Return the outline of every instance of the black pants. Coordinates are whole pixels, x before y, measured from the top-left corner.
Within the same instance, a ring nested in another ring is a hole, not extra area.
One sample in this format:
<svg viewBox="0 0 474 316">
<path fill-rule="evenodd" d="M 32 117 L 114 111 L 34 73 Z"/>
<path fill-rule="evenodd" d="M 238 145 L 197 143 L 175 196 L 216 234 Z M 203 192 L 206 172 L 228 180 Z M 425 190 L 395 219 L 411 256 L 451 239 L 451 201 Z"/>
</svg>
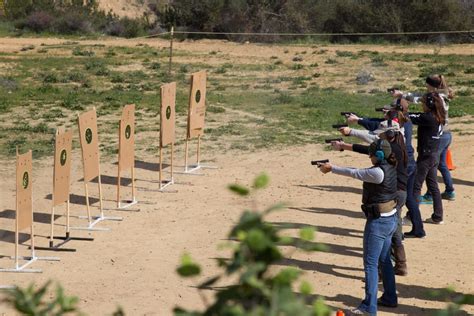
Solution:
<svg viewBox="0 0 474 316">
<path fill-rule="evenodd" d="M 432 154 L 427 154 L 418 156 L 417 163 L 417 168 L 416 173 L 413 193 L 416 198 L 420 196 L 423 183 L 426 178 L 426 182 L 428 189 L 428 191 L 431 192 L 433 199 L 433 213 L 431 217 L 435 221 L 443 221 L 443 209 L 441 196 L 437 180 L 437 169 L 439 160 L 439 156 L 436 152 Z"/>
</svg>

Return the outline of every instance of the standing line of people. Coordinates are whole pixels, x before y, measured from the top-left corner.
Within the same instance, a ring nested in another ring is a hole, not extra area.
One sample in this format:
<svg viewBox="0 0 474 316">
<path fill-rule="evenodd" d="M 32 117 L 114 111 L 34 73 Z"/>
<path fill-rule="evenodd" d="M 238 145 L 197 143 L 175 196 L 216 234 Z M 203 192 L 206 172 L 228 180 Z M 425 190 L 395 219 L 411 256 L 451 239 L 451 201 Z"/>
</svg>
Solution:
<svg viewBox="0 0 474 316">
<path fill-rule="evenodd" d="M 444 211 L 442 199 L 455 200 L 455 193 L 452 178 L 446 162 L 447 150 L 452 141 L 452 136 L 448 128 L 448 118 L 449 102 L 453 97 L 453 92 L 447 85 L 445 78 L 441 75 L 431 75 L 426 78 L 427 92 L 423 94 L 409 93 L 405 94 L 398 90 L 391 90 L 393 102 L 383 108 L 384 118 L 361 118 L 354 114 L 347 115 L 347 123 L 362 125 L 366 130 L 343 127 L 339 129 L 342 135 L 356 137 L 370 145 L 351 144 L 340 141 L 331 141 L 332 149 L 340 151 L 347 150 L 369 155 L 373 167 L 359 169 L 338 167 L 330 163 L 319 164 L 319 169 L 324 173 L 332 173 L 352 177 L 363 181 L 362 207 L 367 219 L 364 232 L 363 250 L 365 278 L 365 297 L 359 306 L 350 312 L 354 315 L 376 315 L 377 306 L 397 307 L 395 274 L 403 276 L 408 274 L 406 255 L 403 243 L 404 238 L 425 238 L 424 223 L 444 224 Z M 413 226 L 409 232 L 402 234 L 402 208 L 405 204 L 408 208 L 407 217 Z M 419 204 L 433 203 L 433 214 L 423 222 Z M 384 294 L 377 300 L 377 290 L 378 272 L 383 280 Z M 437 181 L 437 170 L 441 171 L 446 188 L 441 194 Z M 413 125 L 417 125 L 417 159 L 412 143 Z M 409 111 L 409 102 L 422 104 L 422 112 Z M 421 196 L 422 184 L 426 181 L 428 191 Z M 393 270 L 390 254 L 390 249 L 396 262 Z"/>
</svg>

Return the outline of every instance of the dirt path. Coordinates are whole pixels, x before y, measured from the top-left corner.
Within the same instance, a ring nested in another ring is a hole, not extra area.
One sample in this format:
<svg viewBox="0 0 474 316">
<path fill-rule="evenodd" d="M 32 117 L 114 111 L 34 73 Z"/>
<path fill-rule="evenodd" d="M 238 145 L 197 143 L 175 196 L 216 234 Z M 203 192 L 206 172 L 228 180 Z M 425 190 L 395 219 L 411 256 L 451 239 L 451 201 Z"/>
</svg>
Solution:
<svg viewBox="0 0 474 316">
<path fill-rule="evenodd" d="M 74 231 L 75 236 L 94 236 L 94 242 L 71 242 L 66 246 L 78 249 L 76 253 L 55 253 L 62 258 L 58 263 L 36 262 L 33 267 L 43 269 L 43 274 L 1 274 L 0 285 L 15 284 L 25 286 L 32 282 L 41 284 L 50 279 L 58 281 L 71 293 L 80 296 L 80 307 L 90 315 L 108 315 L 120 304 L 129 315 L 170 315 L 173 306 L 180 305 L 189 308 L 202 308 L 202 303 L 191 281 L 178 278 L 175 269 L 183 252 L 189 252 L 202 265 L 205 276 L 212 276 L 217 270 L 213 258 L 226 254 L 216 248 L 225 240 L 229 229 L 245 207 L 249 206 L 251 201 L 235 197 L 226 190 L 226 185 L 234 182 L 249 183 L 254 176 L 263 170 L 271 176 L 271 186 L 256 197 L 259 205 L 264 206 L 281 201 L 289 201 L 292 207 L 271 217 L 271 221 L 299 225 L 312 225 L 318 228 L 317 240 L 331 246 L 330 252 L 309 254 L 297 252 L 280 264 L 297 266 L 305 271 L 304 278 L 311 282 L 316 294 L 325 296 L 331 306 L 339 308 L 357 305 L 363 294 L 361 246 L 364 221 L 360 208 L 361 185 L 358 181 L 330 174 L 324 176 L 308 164 L 310 159 L 328 158 L 336 164 L 358 166 L 368 165 L 356 153 L 326 152 L 320 144 L 243 154 L 232 152 L 221 154 L 203 153 L 205 159 L 213 159 L 220 169 L 205 171 L 205 176 L 189 176 L 177 175 L 176 193 L 156 193 L 158 173 L 147 169 L 156 168 L 157 157 L 136 157 L 143 162 L 137 165 L 137 180 L 140 212 L 107 212 L 111 214 L 124 216 L 123 222 L 103 222 L 100 227 L 108 227 L 112 231 L 92 233 Z M 434 301 L 427 296 L 427 291 L 453 285 L 458 292 L 473 293 L 474 257 L 473 236 L 474 159 L 472 150 L 474 143 L 473 135 L 455 135 L 453 150 L 457 169 L 453 172 L 458 200 L 444 203 L 446 211 L 446 225 L 438 226 L 426 225 L 428 237 L 423 240 L 406 240 L 410 275 L 397 279 L 401 306 L 395 310 L 382 310 L 381 315 L 431 315 L 434 309 L 443 307 L 444 303 Z M 47 198 L 52 186 L 52 160 L 48 158 L 34 164 L 33 178 L 35 225 L 38 246 L 46 246 L 49 227 L 51 200 Z M 14 252 L 12 210 L 15 204 L 13 161 L 3 161 L 1 165 L 0 236 L 0 256 L 9 256 Z M 82 173 L 79 153 L 73 155 L 72 215 L 84 215 Z M 105 208 L 114 208 L 115 187 L 112 183 L 116 174 L 114 161 L 103 162 Z M 64 229 L 64 216 L 56 220 L 58 233 Z M 430 206 L 422 206 L 423 218 L 430 216 Z M 5 258 L 0 258 L 0 266 L 5 267 L 13 263 Z M 0 314 L 12 315 L 4 305 L 0 305 Z M 84 225 L 84 221 L 72 217 L 72 225 Z M 473 132 L 471 125 L 462 125 L 465 131 Z M 97 191 L 93 184 L 91 194 L 96 197 Z M 39 251 L 39 255 L 53 255 L 49 252 Z M 21 253 L 27 254 L 27 247 L 21 247 Z M 288 234 L 296 234 L 298 230 L 289 230 Z M 215 293 L 209 291 L 204 294 L 210 297 Z M 474 314 L 474 309 L 471 305 L 467 310 Z"/>
<path fill-rule="evenodd" d="M 470 55 L 474 49 L 474 44 L 460 44 L 440 46 L 435 44 L 409 45 L 405 46 L 397 45 L 334 45 L 328 44 L 306 45 L 269 45 L 253 43 L 237 43 L 218 40 L 186 40 L 181 42 L 177 41 L 174 42 L 174 48 L 180 50 L 186 50 L 196 52 L 219 52 L 233 56 L 264 57 L 269 57 L 273 55 L 281 55 L 286 49 L 289 57 L 306 49 L 325 49 L 329 51 L 341 50 L 355 52 L 363 50 L 376 51 L 382 53 L 432 54 L 453 54 Z M 84 45 L 100 45 L 113 46 L 134 47 L 138 44 L 144 44 L 154 47 L 160 48 L 169 46 L 169 41 L 158 38 L 147 38 L 129 39 L 105 37 L 95 40 L 71 40 L 56 38 L 5 38 L 0 38 L 0 51 L 5 52 L 11 52 L 18 51 L 23 47 L 30 45 L 40 46 L 41 44 L 48 45 L 58 45 L 73 41 L 78 41 Z"/>
</svg>

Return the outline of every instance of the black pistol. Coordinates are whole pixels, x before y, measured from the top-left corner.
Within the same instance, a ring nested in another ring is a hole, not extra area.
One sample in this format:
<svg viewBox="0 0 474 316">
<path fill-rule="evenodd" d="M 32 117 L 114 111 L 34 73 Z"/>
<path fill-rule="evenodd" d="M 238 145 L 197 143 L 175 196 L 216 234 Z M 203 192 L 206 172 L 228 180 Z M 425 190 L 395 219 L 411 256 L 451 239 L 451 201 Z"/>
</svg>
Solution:
<svg viewBox="0 0 474 316">
<path fill-rule="evenodd" d="M 348 125 L 346 124 L 334 124 L 333 123 L 332 128 L 339 129 L 344 127 L 348 127 Z"/>
<path fill-rule="evenodd" d="M 323 164 L 326 163 L 330 162 L 329 161 L 329 159 L 325 159 L 323 160 L 315 160 L 311 161 L 311 165 L 317 165 L 318 167 Z"/>
<path fill-rule="evenodd" d="M 375 111 L 378 112 L 382 112 L 387 111 L 382 107 L 378 108 L 375 108 Z"/>
<path fill-rule="evenodd" d="M 343 139 L 341 138 L 335 138 L 333 139 L 325 139 L 325 143 L 328 144 L 329 144 L 335 141 L 343 141 Z"/>
<path fill-rule="evenodd" d="M 391 88 L 387 88 L 387 92 L 392 93 L 396 90 L 400 90 L 399 89 L 398 87 L 395 87 Z"/>
<path fill-rule="evenodd" d="M 341 115 L 347 117 L 351 116 L 349 115 L 354 115 L 359 116 L 354 112 L 340 112 Z"/>
</svg>

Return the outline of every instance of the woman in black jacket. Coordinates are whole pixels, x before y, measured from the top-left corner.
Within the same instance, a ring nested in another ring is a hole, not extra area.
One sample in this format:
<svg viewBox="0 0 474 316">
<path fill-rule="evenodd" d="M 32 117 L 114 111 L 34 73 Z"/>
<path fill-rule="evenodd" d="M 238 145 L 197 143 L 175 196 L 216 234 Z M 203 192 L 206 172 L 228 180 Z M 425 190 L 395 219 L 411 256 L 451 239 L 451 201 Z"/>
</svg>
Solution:
<svg viewBox="0 0 474 316">
<path fill-rule="evenodd" d="M 437 181 L 437 169 L 439 161 L 439 152 L 440 138 L 443 132 L 443 126 L 445 123 L 446 114 L 442 98 L 438 93 L 435 92 L 426 94 L 422 97 L 423 113 L 408 113 L 409 118 L 413 124 L 418 125 L 417 138 L 418 138 L 417 149 L 418 154 L 417 165 L 414 188 L 413 192 L 408 192 L 408 194 L 412 194 L 415 199 L 419 200 L 420 195 L 423 182 L 426 180 L 427 186 L 433 197 L 433 214 L 426 222 L 437 224 L 443 224 L 443 207 L 440 192 Z M 414 232 L 423 231 L 419 208 L 414 212 L 410 212 L 413 228 L 412 232 L 406 233 L 405 237 L 421 237 L 415 236 Z"/>
</svg>

